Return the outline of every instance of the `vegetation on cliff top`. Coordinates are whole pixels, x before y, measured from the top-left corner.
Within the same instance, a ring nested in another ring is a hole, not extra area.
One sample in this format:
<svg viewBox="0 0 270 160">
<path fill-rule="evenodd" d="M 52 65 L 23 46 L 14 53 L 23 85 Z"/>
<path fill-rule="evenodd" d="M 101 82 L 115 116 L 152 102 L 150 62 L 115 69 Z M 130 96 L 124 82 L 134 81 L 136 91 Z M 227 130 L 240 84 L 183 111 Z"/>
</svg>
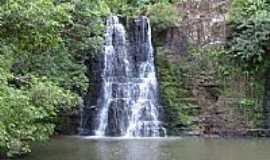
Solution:
<svg viewBox="0 0 270 160">
<path fill-rule="evenodd" d="M 270 50 L 269 44 L 270 42 L 270 2 L 266 0 L 257 1 L 255 0 L 234 0 L 232 3 L 229 22 L 230 22 L 232 28 L 232 32 L 230 40 L 228 45 L 229 47 L 227 55 L 239 65 L 245 71 L 256 73 L 261 71 L 265 69 L 269 64 L 269 56 L 268 54 Z"/>
</svg>

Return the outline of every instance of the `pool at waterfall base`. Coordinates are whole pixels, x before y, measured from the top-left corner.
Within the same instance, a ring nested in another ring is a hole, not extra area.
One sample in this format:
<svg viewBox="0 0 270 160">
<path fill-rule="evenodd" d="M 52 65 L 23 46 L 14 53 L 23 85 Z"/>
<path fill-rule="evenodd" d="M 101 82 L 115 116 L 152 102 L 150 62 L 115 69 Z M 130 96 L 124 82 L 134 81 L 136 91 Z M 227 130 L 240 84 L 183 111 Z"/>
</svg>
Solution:
<svg viewBox="0 0 270 160">
<path fill-rule="evenodd" d="M 114 138 L 108 137 L 104 138 L 92 137 L 59 137 L 51 139 L 47 144 L 34 144 L 32 153 L 21 160 L 270 160 L 270 139 L 259 138 L 259 139 L 254 138 L 250 139 L 238 139 L 230 138 L 226 139 L 212 138 L 177 137 L 157 138 Z"/>
</svg>

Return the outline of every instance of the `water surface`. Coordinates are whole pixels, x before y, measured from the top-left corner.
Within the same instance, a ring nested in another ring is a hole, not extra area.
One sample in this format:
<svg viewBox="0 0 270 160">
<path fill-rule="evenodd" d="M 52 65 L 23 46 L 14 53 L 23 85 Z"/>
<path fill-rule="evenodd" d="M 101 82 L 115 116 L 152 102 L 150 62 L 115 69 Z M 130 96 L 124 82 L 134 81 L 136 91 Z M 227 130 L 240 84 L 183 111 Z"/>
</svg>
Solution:
<svg viewBox="0 0 270 160">
<path fill-rule="evenodd" d="M 23 160 L 270 160 L 270 139 L 212 139 L 190 138 L 142 138 L 138 139 L 104 138 L 91 138 L 69 137 L 62 137 L 53 139 L 49 142 L 44 144 L 37 144 L 33 146 L 33 152 Z"/>
</svg>

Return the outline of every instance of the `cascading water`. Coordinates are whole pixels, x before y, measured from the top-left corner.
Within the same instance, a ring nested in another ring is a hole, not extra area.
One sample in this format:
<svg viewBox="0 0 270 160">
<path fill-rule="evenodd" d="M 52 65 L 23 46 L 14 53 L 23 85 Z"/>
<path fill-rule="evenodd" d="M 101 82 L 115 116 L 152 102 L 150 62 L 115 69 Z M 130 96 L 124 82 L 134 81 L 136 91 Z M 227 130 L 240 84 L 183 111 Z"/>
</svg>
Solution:
<svg viewBox="0 0 270 160">
<path fill-rule="evenodd" d="M 97 119 L 97 127 L 95 133 L 96 136 L 115 136 L 138 137 L 157 137 L 166 135 L 166 131 L 163 127 L 160 118 L 159 112 L 160 107 L 158 101 L 158 85 L 155 71 L 153 49 L 151 39 L 151 30 L 148 18 L 144 17 L 139 17 L 133 20 L 129 27 L 129 30 L 127 34 L 123 24 L 121 24 L 118 17 L 114 16 L 107 19 L 106 27 L 107 26 L 105 39 L 103 61 L 102 84 L 102 89 L 97 106 L 100 108 Z"/>
</svg>

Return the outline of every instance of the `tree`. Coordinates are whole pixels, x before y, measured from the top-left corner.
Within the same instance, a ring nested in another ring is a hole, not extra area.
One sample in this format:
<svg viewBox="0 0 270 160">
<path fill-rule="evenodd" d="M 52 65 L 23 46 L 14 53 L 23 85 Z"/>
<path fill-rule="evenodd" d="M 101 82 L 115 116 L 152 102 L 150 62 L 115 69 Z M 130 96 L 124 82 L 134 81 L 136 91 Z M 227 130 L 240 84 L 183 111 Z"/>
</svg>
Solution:
<svg viewBox="0 0 270 160">
<path fill-rule="evenodd" d="M 230 24 L 232 29 L 232 33 L 228 43 L 228 49 L 227 56 L 231 58 L 237 65 L 241 67 L 243 71 L 250 74 L 257 75 L 264 73 L 265 81 L 265 91 L 263 109 L 263 123 L 262 127 L 269 129 L 270 127 L 270 65 L 269 61 L 270 45 L 269 47 L 270 39 L 270 1 L 266 0 L 233 0 L 232 5 L 230 16 Z"/>
<path fill-rule="evenodd" d="M 75 94 L 59 85 L 59 81 L 53 79 L 52 73 L 55 68 L 54 64 L 63 64 L 69 62 L 69 56 L 63 56 L 64 49 L 61 51 L 63 45 L 62 40 L 59 34 L 65 24 L 70 22 L 69 12 L 73 7 L 68 3 L 56 4 L 51 0 L 11 0 L 0 3 L 0 72 L 0 142 L 0 155 L 4 153 L 10 156 L 26 153 L 30 151 L 30 147 L 29 143 L 32 141 L 42 141 L 47 139 L 53 134 L 54 128 L 54 120 L 59 110 L 77 105 L 79 97 Z M 58 62 L 63 59 L 65 62 Z"/>
</svg>

